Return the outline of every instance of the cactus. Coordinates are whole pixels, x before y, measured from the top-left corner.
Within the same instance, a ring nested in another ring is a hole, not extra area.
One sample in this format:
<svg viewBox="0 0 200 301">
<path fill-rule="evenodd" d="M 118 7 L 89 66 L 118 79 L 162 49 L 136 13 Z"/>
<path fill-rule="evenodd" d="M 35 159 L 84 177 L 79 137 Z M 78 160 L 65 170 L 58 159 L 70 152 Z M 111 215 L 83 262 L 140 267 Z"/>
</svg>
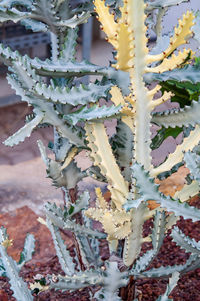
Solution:
<svg viewBox="0 0 200 301">
<path fill-rule="evenodd" d="M 37 141 L 49 177 L 54 185 L 64 191 L 66 205 L 59 207 L 50 203 L 45 205 L 46 221 L 41 220 L 51 232 L 58 258 L 65 275 L 49 275 L 49 288 L 65 291 L 71 291 L 94 285 L 97 289 L 93 295 L 96 300 L 120 300 L 119 289 L 127 285 L 131 276 L 135 279 L 167 277 L 169 281 L 166 292 L 156 300 L 170 300 L 169 296 L 182 274 L 200 266 L 199 253 L 199 243 L 186 236 L 175 225 L 180 216 L 197 222 L 200 218 L 200 210 L 188 204 L 189 198 L 199 193 L 199 144 L 200 140 L 198 88 L 200 84 L 198 59 L 193 63 L 195 53 L 189 49 L 178 49 L 193 37 L 199 41 L 199 16 L 188 10 L 179 21 L 170 38 L 162 35 L 162 18 L 169 7 L 186 1 L 183 0 L 123 0 L 94 0 L 93 7 L 89 0 L 77 7 L 69 6 L 73 4 L 68 0 L 57 1 L 53 0 L 3 0 L 0 4 L 0 20 L 19 22 L 32 31 L 50 32 L 52 56 L 46 60 L 32 59 L 0 44 L 0 58 L 9 67 L 8 82 L 21 98 L 33 107 L 33 114 L 27 117 L 25 126 L 3 143 L 9 146 L 13 146 L 25 140 L 36 128 L 45 124 L 54 127 L 55 136 L 52 148 L 55 159 L 48 158 L 42 141 Z M 109 67 L 102 67 L 86 61 L 78 62 L 75 55 L 78 26 L 86 21 L 95 12 L 109 41 L 115 49 L 113 61 Z M 148 269 L 153 260 L 157 256 L 167 232 L 171 227 L 173 240 L 182 248 L 191 253 L 185 264 Z M 18 267 L 7 255 L 5 248 L 1 247 L 0 273 L 10 276 L 13 291 L 17 300 L 32 300 L 29 290 L 18 276 Z M 190 169 L 190 181 L 172 197 L 164 195 L 156 181 L 157 177 L 167 177 L 184 164 Z M 152 166 L 152 149 L 157 138 L 157 145 L 170 135 L 176 136 L 183 130 L 183 141 L 165 161 L 158 166 Z M 78 183 L 89 174 L 105 183 L 111 199 L 106 199 L 100 186 L 95 187 L 96 196 L 95 205 L 91 206 L 89 192 L 78 193 L 76 201 L 71 199 L 71 190 L 77 189 Z M 155 109 L 174 96 L 178 88 L 193 91 L 185 102 L 180 100 L 181 108 L 157 113 Z M 94 165 L 83 172 L 78 168 L 75 157 L 85 148 Z M 72 257 L 60 233 L 61 229 L 72 232 L 75 242 L 75 257 Z M 116 132 L 109 138 L 104 120 L 116 119 Z M 106 241 L 109 247 L 109 256 L 104 262 L 101 258 L 100 240 Z M 148 30 L 147 25 L 157 33 L 157 41 L 151 49 L 148 44 Z M 143 224 L 153 217 L 152 233 L 143 239 Z M 146 241 L 152 241 L 152 248 L 140 257 L 141 245 Z M 87 74 L 99 79 L 87 85 L 81 84 L 81 78 Z M 160 125 L 161 129 L 151 142 L 151 130 L 152 124 Z M 31 259 L 32 246 L 27 243 L 29 251 L 24 251 L 22 258 Z M 23 290 L 19 291 L 13 279 L 20 279 Z M 151 208 L 149 200 L 155 200 L 156 209 Z M 94 220 L 102 226 L 95 229 Z M 106 101 L 103 107 L 100 102 L 101 97 Z M 148 84 L 157 81 L 153 89 Z M 12 265 L 12 272 L 7 262 L 7 257 Z M 156 16 L 156 23 L 153 23 L 152 15 Z M 161 92 L 160 98 L 155 97 Z"/>
<path fill-rule="evenodd" d="M 27 285 L 22 279 L 19 275 L 19 272 L 24 263 L 32 258 L 32 253 L 34 252 L 34 248 L 35 242 L 33 235 L 29 234 L 26 238 L 23 251 L 21 254 L 19 263 L 16 263 L 7 253 L 7 248 L 12 245 L 12 240 L 9 240 L 5 227 L 1 227 L 0 232 L 0 250 L 2 265 L 4 272 L 8 276 L 10 280 L 9 281 L 12 289 L 14 293 L 13 295 L 17 300 L 28 301 L 32 301 L 33 299 L 33 295 L 32 297 L 31 292 L 28 288 Z"/>
</svg>

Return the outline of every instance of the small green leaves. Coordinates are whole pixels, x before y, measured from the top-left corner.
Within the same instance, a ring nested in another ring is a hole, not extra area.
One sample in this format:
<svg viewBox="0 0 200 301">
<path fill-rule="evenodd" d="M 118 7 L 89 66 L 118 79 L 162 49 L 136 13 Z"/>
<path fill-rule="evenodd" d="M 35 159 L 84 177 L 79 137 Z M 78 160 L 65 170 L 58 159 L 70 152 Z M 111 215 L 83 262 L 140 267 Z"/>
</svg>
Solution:
<svg viewBox="0 0 200 301">
<path fill-rule="evenodd" d="M 70 216 L 74 211 L 74 206 L 71 205 L 69 211 L 68 212 Z"/>
</svg>

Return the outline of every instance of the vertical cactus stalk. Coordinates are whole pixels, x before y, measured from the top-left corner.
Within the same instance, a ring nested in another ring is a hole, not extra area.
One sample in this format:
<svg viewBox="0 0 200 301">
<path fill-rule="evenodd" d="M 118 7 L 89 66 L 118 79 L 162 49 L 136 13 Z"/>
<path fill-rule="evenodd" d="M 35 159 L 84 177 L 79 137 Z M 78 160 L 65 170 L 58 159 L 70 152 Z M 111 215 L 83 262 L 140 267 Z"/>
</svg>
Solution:
<svg viewBox="0 0 200 301">
<path fill-rule="evenodd" d="M 131 90 L 135 100 L 135 109 L 136 113 L 134 123 L 135 132 L 134 139 L 134 160 L 138 162 L 145 167 L 145 169 L 149 170 L 151 166 L 151 160 L 150 137 L 150 120 L 151 120 L 149 104 L 151 100 L 144 82 L 143 78 L 147 61 L 148 50 L 147 45 L 146 29 L 145 22 L 146 16 L 144 12 L 145 6 L 143 1 L 135 0 L 137 1 L 127 1 L 127 15 L 128 31 L 130 31 L 132 36 L 132 44 L 133 42 L 132 52 L 131 67 L 129 71 L 131 79 Z"/>
</svg>

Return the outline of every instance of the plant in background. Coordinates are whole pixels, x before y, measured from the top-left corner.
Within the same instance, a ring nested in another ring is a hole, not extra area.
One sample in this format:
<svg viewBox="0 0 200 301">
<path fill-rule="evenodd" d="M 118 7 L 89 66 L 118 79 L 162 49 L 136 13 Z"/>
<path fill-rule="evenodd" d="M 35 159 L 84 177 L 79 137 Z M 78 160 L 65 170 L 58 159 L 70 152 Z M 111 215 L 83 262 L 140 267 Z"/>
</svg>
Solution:
<svg viewBox="0 0 200 301">
<path fill-rule="evenodd" d="M 1 45 L 0 50 L 1 60 L 9 67 L 8 82 L 21 98 L 33 107 L 33 114 L 27 118 L 25 126 L 4 142 L 11 147 L 25 140 L 37 126 L 45 124 L 54 126 L 55 138 L 51 146 L 55 159 L 49 159 L 42 141 L 38 142 L 42 157 L 46 165 L 47 173 L 55 186 L 62 188 L 65 196 L 65 205 L 60 207 L 50 203 L 45 205 L 46 221 L 42 221 L 49 229 L 52 235 L 58 258 L 65 275 L 48 275 L 48 288 L 72 291 L 86 287 L 97 287 L 92 297 L 98 300 L 121 300 L 118 294 L 119 289 L 127 285 L 132 275 L 134 279 L 168 277 L 169 281 L 166 291 L 158 300 L 166 300 L 175 286 L 181 274 L 187 272 L 200 266 L 200 244 L 189 238 L 177 226 L 172 229 L 173 240 L 191 254 L 185 264 L 181 265 L 147 269 L 158 253 L 168 229 L 175 225 L 180 216 L 197 222 L 200 218 L 200 211 L 187 203 L 189 198 L 199 193 L 199 144 L 200 139 L 199 116 L 199 102 L 196 98 L 187 106 L 180 109 L 159 113 L 154 112 L 157 107 L 174 96 L 174 87 L 183 87 L 187 91 L 189 86 L 200 82 L 200 64 L 192 64 L 193 53 L 190 49 L 176 50 L 193 36 L 198 37 L 200 29 L 195 27 L 195 15 L 188 11 L 179 21 L 170 39 L 163 38 L 162 44 L 161 24 L 162 16 L 169 6 L 185 2 L 180 0 L 160 0 L 150 1 L 134 0 L 114 1 L 94 0 L 94 9 L 110 43 L 115 47 L 115 57 L 111 67 L 101 67 L 85 61 L 78 62 L 75 56 L 78 25 L 86 22 L 92 10 L 90 1 L 71 9 L 69 0 L 18 0 L 2 0 L 0 6 L 0 21 L 19 21 L 29 29 L 36 31 L 46 31 L 50 33 L 52 54 L 51 58 L 46 60 L 32 59 Z M 174 153 L 169 155 L 165 162 L 158 166 L 152 166 L 151 127 L 154 123 L 165 129 L 185 126 L 183 142 L 176 148 Z M 8 239 L 3 228 L 0 251 L 2 259 L 1 268 L 10 279 L 15 297 L 19 300 L 33 300 L 30 291 L 18 276 L 18 266 L 7 256 L 6 249 Z M 190 170 L 190 181 L 172 198 L 161 193 L 155 181 L 157 177 L 167 177 L 185 163 Z M 110 200 L 105 199 L 99 184 L 96 188 L 96 205 L 91 208 L 89 192 L 77 193 L 76 201 L 72 197 L 72 190 L 77 190 L 77 185 L 85 176 L 92 176 L 105 183 L 110 194 Z M 75 158 L 84 148 L 93 161 L 93 165 L 83 172 L 78 168 Z M 72 258 L 60 234 L 60 229 L 72 231 L 75 242 L 75 258 Z M 146 24 L 155 29 L 158 37 L 156 45 L 151 49 L 147 38 L 148 32 Z M 104 121 L 109 119 L 117 119 L 116 133 L 110 138 L 107 133 Z M 108 241 L 109 253 L 106 260 L 102 260 L 100 250 L 100 240 Z M 143 223 L 153 217 L 153 225 L 151 234 L 143 238 Z M 86 75 L 99 76 L 99 80 L 83 85 L 77 80 Z M 144 241 L 151 241 L 153 247 L 140 257 L 141 248 Z M 94 228 L 93 221 L 99 221 L 103 227 L 101 231 Z M 157 16 L 156 27 L 152 22 L 151 15 Z M 161 90 L 164 86 L 163 81 L 167 81 L 168 91 Z M 103 107 L 98 100 L 102 98 L 106 99 Z M 151 206 L 149 200 L 155 200 L 155 206 Z M 33 249 L 31 245 L 27 252 L 31 254 Z M 6 263 L 8 258 L 12 268 Z M 169 86 L 173 80 L 173 87 Z"/>
</svg>

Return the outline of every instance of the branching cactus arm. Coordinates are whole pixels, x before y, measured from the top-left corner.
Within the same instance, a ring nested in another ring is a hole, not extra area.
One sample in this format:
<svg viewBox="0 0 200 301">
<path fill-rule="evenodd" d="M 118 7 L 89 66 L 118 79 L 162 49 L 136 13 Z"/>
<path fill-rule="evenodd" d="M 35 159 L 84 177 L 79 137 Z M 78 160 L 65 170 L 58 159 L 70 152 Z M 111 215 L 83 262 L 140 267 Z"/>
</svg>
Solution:
<svg viewBox="0 0 200 301">
<path fill-rule="evenodd" d="M 107 178 L 112 196 L 112 200 L 118 209 L 121 207 L 124 202 L 128 192 L 127 184 L 123 178 L 120 170 L 116 162 L 112 152 L 111 147 L 108 141 L 108 136 L 107 136 L 105 128 L 103 124 L 95 123 L 90 124 L 86 124 L 86 127 L 85 127 L 89 143 L 89 147 L 91 148 L 92 152 L 92 156 L 94 159 L 95 165 L 99 166 L 103 175 Z"/>
<path fill-rule="evenodd" d="M 51 233 L 58 258 L 62 268 L 66 275 L 71 276 L 75 273 L 75 264 L 73 263 L 73 259 L 70 255 L 69 251 L 66 249 L 67 247 L 62 239 L 58 228 L 55 226 L 53 224 L 50 220 L 47 219 L 47 225 Z"/>
<path fill-rule="evenodd" d="M 175 272 L 171 275 L 173 276 L 169 279 L 169 283 L 166 290 L 164 294 L 157 299 L 157 301 L 169 301 L 172 299 L 168 298 L 170 296 L 170 294 L 174 288 L 176 286 L 179 279 L 179 273 L 177 272 Z"/>
<path fill-rule="evenodd" d="M 0 249 L 1 259 L 10 283 L 11 284 L 11 288 L 14 292 L 13 296 L 19 301 L 33 301 L 33 297 L 27 285 L 19 275 L 19 267 L 15 261 L 7 254 L 7 247 L 12 243 L 9 239 L 5 228 L 1 227 L 0 232 Z M 31 256 L 27 256 L 27 259 L 30 259 Z"/>
<path fill-rule="evenodd" d="M 145 253 L 144 255 L 139 258 L 138 259 L 133 267 L 133 270 L 139 272 L 144 271 L 147 267 L 152 261 L 159 251 L 160 248 L 163 242 L 163 241 L 165 234 L 167 222 L 167 216 L 165 212 L 163 211 L 156 211 L 156 213 L 154 216 L 154 223 L 152 231 L 151 237 L 153 248 Z"/>
<path fill-rule="evenodd" d="M 187 251 L 185 252 L 189 252 L 199 257 L 200 255 L 200 242 L 196 242 L 195 239 L 192 239 L 185 235 L 181 230 L 176 227 L 174 227 L 172 231 L 172 235 L 173 239 L 176 243 L 178 245 L 185 250 Z"/>
</svg>

